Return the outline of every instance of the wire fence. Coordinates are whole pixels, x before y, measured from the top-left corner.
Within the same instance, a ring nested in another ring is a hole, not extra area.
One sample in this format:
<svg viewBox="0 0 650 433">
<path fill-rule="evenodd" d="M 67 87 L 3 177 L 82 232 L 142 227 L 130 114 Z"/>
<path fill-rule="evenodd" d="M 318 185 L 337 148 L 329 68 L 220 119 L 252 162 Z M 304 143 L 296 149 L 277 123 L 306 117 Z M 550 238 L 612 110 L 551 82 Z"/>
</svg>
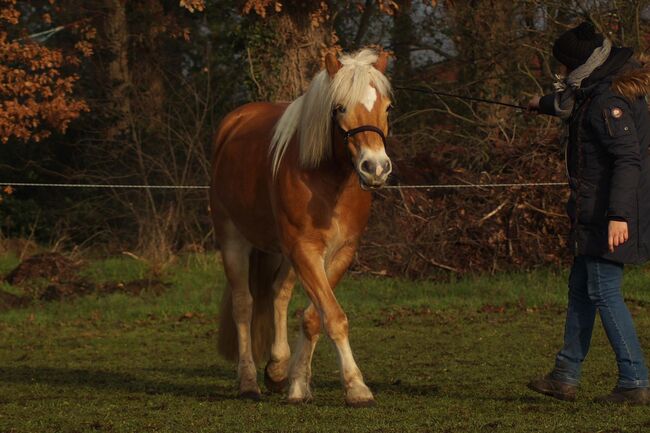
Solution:
<svg viewBox="0 0 650 433">
<path fill-rule="evenodd" d="M 106 189 L 154 189 L 163 190 L 167 189 L 204 190 L 209 189 L 210 185 L 156 185 L 134 184 L 85 184 L 63 183 L 43 183 L 21 182 L 0 182 L 0 185 L 15 187 L 58 188 Z M 458 184 L 432 184 L 410 185 L 391 185 L 385 186 L 381 189 L 453 189 L 474 188 L 478 189 L 485 188 L 522 188 L 545 187 L 561 187 L 568 186 L 568 182 L 526 182 L 524 183 L 484 183 L 474 184 L 470 183 Z"/>
</svg>

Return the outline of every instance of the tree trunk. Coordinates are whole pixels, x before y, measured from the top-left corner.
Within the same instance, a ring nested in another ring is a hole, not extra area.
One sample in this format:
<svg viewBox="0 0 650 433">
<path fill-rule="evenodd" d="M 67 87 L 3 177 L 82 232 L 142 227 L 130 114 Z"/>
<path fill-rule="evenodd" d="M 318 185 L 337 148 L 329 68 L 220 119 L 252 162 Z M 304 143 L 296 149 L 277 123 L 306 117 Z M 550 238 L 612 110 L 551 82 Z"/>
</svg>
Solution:
<svg viewBox="0 0 650 433">
<path fill-rule="evenodd" d="M 105 0 L 104 38 L 110 57 L 106 70 L 108 81 L 108 114 L 113 120 L 107 130 L 107 138 L 112 141 L 128 129 L 131 112 L 129 93 L 131 85 L 131 79 L 128 58 L 128 27 L 124 0 Z"/>
<path fill-rule="evenodd" d="M 354 42 L 354 48 L 359 50 L 364 37 L 368 30 L 373 13 L 374 9 L 374 0 L 366 0 L 364 8 L 356 34 Z"/>
<path fill-rule="evenodd" d="M 139 43 L 134 44 L 131 69 L 133 77 L 134 98 L 132 102 L 140 116 L 140 120 L 146 122 L 148 134 L 155 134 L 162 130 L 165 106 L 165 79 L 163 73 L 165 59 L 162 50 L 164 35 L 156 23 L 165 22 L 165 14 L 161 0 L 146 0 L 137 10 L 137 16 L 141 16 L 146 20 L 140 31 Z"/>
<path fill-rule="evenodd" d="M 293 100 L 304 92 L 315 73 L 321 69 L 324 52 L 336 43 L 336 37 L 333 30 L 333 23 L 328 15 L 321 22 L 314 17 L 314 11 L 303 7 L 288 8 L 285 12 L 262 18 L 255 16 L 247 17 L 252 23 L 251 35 L 246 50 L 251 86 L 258 99 L 262 100 L 281 101 Z"/>
<path fill-rule="evenodd" d="M 411 76 L 412 69 L 411 56 L 411 48 L 415 40 L 415 36 L 413 32 L 414 28 L 411 15 L 412 9 L 412 3 L 410 0 L 401 2 L 400 9 L 395 12 L 393 19 L 394 23 L 392 31 L 392 43 L 395 56 L 395 69 L 394 76 L 396 80 L 408 80 Z"/>
</svg>

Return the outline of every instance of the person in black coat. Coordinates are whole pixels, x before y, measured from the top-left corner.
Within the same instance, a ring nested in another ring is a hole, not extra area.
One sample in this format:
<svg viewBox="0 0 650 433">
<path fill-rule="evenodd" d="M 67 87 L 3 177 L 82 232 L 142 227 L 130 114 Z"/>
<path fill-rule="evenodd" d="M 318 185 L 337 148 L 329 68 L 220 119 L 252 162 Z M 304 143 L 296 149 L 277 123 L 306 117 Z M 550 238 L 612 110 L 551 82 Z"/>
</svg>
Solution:
<svg viewBox="0 0 650 433">
<path fill-rule="evenodd" d="M 617 385 L 609 395 L 599 398 L 603 402 L 628 402 L 647 405 L 650 401 L 648 371 L 631 316 L 624 302 L 621 289 L 624 264 L 641 263 L 650 258 L 650 161 L 647 154 L 650 141 L 650 118 L 646 96 L 650 87 L 650 71 L 641 67 L 633 58 L 632 49 L 615 47 L 608 39 L 597 33 L 592 23 L 584 23 L 561 35 L 554 43 L 553 52 L 555 58 L 566 67 L 567 77 L 556 83 L 556 92 L 530 100 L 529 108 L 540 113 L 561 117 L 567 129 L 566 164 L 571 194 L 567 204 L 567 211 L 571 224 L 569 243 L 574 259 L 569 278 L 569 297 L 563 348 L 558 352 L 552 372 L 527 384 L 532 390 L 564 400 L 575 400 L 581 365 L 588 352 L 596 313 L 598 312 L 617 360 L 619 373 Z"/>
</svg>

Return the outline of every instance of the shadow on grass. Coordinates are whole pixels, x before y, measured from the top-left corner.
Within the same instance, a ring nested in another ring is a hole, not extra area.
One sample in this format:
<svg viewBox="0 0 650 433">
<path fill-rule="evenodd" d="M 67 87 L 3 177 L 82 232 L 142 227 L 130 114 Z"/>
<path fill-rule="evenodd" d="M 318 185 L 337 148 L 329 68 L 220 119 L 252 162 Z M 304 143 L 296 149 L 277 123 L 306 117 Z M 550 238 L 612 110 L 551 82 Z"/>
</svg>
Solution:
<svg viewBox="0 0 650 433">
<path fill-rule="evenodd" d="M 190 378 L 203 378 L 235 381 L 236 377 L 236 366 L 233 362 L 232 366 L 225 367 L 217 366 L 193 367 L 145 367 L 140 370 L 155 373 L 169 374 L 175 376 L 182 376 Z"/>
<path fill-rule="evenodd" d="M 44 384 L 58 386 L 85 387 L 113 391 L 123 391 L 153 395 L 166 394 L 212 401 L 231 399 L 235 397 L 234 387 L 224 387 L 213 384 L 196 384 L 176 383 L 153 379 L 146 379 L 133 374 L 89 369 L 74 369 L 50 367 L 25 367 L 0 367 L 0 382 L 31 385 L 36 384 Z M 191 376 L 202 376 L 218 378 L 233 377 L 232 373 L 219 370 L 205 368 L 196 370 Z M 172 371 L 182 371 L 182 369 L 173 369 Z"/>
<path fill-rule="evenodd" d="M 439 388 L 433 384 L 419 384 L 405 383 L 401 381 L 390 383 L 368 381 L 367 384 L 373 393 L 380 394 L 397 394 L 405 396 L 422 396 L 431 397 L 439 394 Z M 312 386 L 315 391 L 322 390 L 330 391 L 342 389 L 342 385 L 340 381 L 332 380 L 318 380 L 316 377 L 312 382 Z"/>
<path fill-rule="evenodd" d="M 144 368 L 144 372 L 190 378 L 210 378 L 229 381 L 230 385 L 180 383 L 167 381 L 160 379 L 146 379 L 135 374 L 91 369 L 77 369 L 50 367 L 0 367 L 0 382 L 27 385 L 44 384 L 53 386 L 84 387 L 109 391 L 115 391 L 153 395 L 170 395 L 193 398 L 202 401 L 237 400 L 235 375 L 231 370 L 211 367 L 199 368 L 166 367 L 162 368 Z M 432 397 L 438 395 L 439 391 L 437 386 L 430 384 L 417 385 L 399 381 L 392 383 L 368 382 L 369 386 L 374 393 L 386 395 L 396 394 L 412 397 L 417 396 Z M 334 380 L 315 380 L 313 386 L 315 390 L 333 390 L 342 389 L 341 382 Z"/>
<path fill-rule="evenodd" d="M 377 382 L 370 380 L 367 384 L 373 392 L 400 394 L 412 396 L 434 396 L 439 394 L 439 389 L 437 385 L 427 383 L 417 384 L 407 383 L 401 380 L 398 380 L 391 383 Z M 168 367 L 155 367 L 144 369 L 147 371 L 189 377 L 217 377 L 221 379 L 232 381 L 234 390 L 236 380 L 233 366 L 233 372 L 220 370 L 221 374 L 213 368 L 204 367 L 198 368 Z M 313 389 L 332 390 L 342 389 L 342 385 L 340 381 L 331 379 L 320 379 L 316 376 L 312 381 L 312 385 Z M 259 376 L 260 386 L 262 386 L 262 380 Z M 257 371 L 261 373 L 261 368 Z"/>
</svg>

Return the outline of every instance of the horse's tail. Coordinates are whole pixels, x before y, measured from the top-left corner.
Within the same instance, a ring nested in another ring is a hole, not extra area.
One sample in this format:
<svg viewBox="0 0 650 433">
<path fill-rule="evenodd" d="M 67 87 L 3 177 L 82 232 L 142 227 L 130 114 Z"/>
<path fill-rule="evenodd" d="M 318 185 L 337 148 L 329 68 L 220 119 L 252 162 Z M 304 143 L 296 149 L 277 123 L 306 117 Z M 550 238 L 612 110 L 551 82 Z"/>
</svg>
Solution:
<svg viewBox="0 0 650 433">
<path fill-rule="evenodd" d="M 281 263 L 282 257 L 274 254 L 270 254 L 254 249 L 250 255 L 249 268 L 249 288 L 253 299 L 251 331 L 253 358 L 258 363 L 268 360 L 274 336 L 274 309 L 273 305 L 274 295 L 272 286 Z M 236 327 L 232 313 L 233 309 L 232 294 L 228 284 L 222 296 L 218 346 L 221 355 L 230 360 L 234 361 L 238 360 L 238 340 Z"/>
</svg>

